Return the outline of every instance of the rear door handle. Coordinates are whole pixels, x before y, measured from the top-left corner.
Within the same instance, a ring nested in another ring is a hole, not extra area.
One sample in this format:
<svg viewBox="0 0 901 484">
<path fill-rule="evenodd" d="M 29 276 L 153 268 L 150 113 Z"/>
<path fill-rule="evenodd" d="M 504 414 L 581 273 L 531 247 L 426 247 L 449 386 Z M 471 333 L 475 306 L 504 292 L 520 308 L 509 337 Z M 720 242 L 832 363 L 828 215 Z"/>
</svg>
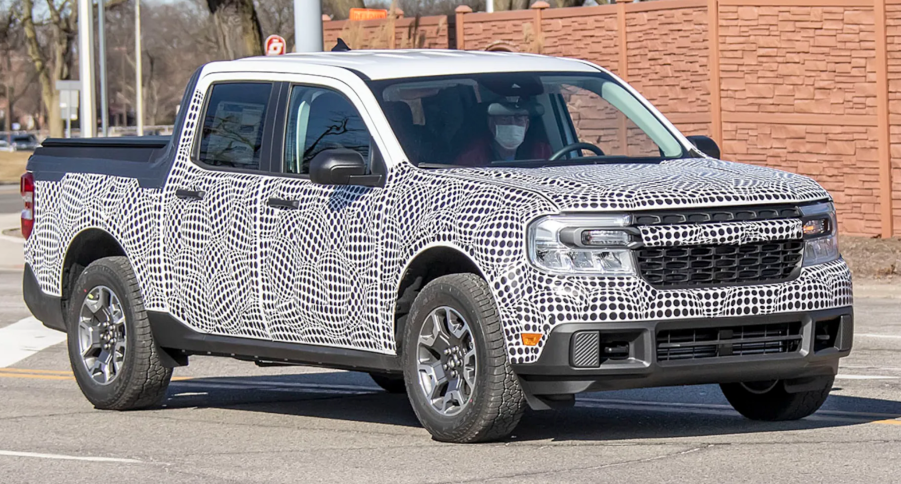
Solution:
<svg viewBox="0 0 901 484">
<path fill-rule="evenodd" d="M 200 200 L 204 198 L 205 192 L 198 190 L 176 189 L 175 196 L 180 199 L 187 200 Z"/>
<path fill-rule="evenodd" d="M 266 204 L 273 208 L 294 209 L 299 209 L 299 200 L 291 200 L 276 198 L 269 198 Z"/>
</svg>

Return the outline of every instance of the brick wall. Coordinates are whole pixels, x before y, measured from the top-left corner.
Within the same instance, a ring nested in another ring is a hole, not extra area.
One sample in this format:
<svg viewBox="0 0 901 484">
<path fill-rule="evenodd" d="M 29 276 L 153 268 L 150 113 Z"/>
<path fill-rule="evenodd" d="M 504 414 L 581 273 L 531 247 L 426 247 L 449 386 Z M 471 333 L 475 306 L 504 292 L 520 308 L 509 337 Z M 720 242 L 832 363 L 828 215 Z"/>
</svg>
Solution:
<svg viewBox="0 0 901 484">
<path fill-rule="evenodd" d="M 323 41 L 325 49 L 329 50 L 335 45 L 338 38 L 342 38 L 352 49 L 386 49 L 392 47 L 390 41 L 392 32 L 395 40 L 393 48 L 429 48 L 446 49 L 453 46 L 448 44 L 452 39 L 449 35 L 450 22 L 446 16 L 434 16 L 417 18 L 400 18 L 393 21 L 332 21 L 323 23 Z"/>
<path fill-rule="evenodd" d="M 621 74 L 687 135 L 716 136 L 713 122 L 719 118 L 723 159 L 758 164 L 812 176 L 834 195 L 842 233 L 871 236 L 885 235 L 890 227 L 895 236 L 901 235 L 901 0 L 786 0 L 774 7 L 771 0 L 662 0 L 566 9 L 549 9 L 457 15 L 459 42 L 467 49 L 498 49 L 582 58 Z M 590 132 L 613 129 L 604 113 L 578 112 L 575 116 Z M 880 57 L 876 8 L 885 2 L 885 57 Z M 436 45 L 455 45 L 447 40 L 446 29 L 425 34 Z M 879 123 L 890 123 L 888 149 L 880 149 Z M 888 104 L 879 105 L 878 79 L 886 79 Z M 720 76 L 718 89 L 710 89 L 714 72 Z M 891 185 L 883 184 L 883 172 L 891 172 Z M 714 27 L 720 32 L 716 44 L 710 44 Z M 708 10 L 711 3 L 719 5 L 714 13 Z M 884 205 L 892 210 L 884 219 Z"/>
<path fill-rule="evenodd" d="M 890 149 L 892 165 L 893 197 L 893 210 L 894 226 L 897 232 L 901 226 L 901 4 L 886 5 L 886 29 L 888 62 L 888 107 L 891 121 L 890 138 Z"/>
</svg>

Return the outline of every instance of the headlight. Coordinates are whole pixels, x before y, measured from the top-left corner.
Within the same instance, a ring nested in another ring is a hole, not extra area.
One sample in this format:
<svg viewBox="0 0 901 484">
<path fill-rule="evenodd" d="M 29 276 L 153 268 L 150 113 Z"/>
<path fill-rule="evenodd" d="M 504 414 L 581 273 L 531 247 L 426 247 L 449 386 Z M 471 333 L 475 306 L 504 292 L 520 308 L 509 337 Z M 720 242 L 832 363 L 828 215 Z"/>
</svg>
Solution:
<svg viewBox="0 0 901 484">
<path fill-rule="evenodd" d="M 822 203 L 801 207 L 803 227 L 803 233 L 805 244 L 803 263 L 804 267 L 830 262 L 840 257 L 837 236 L 835 211 L 832 203 Z"/>
<path fill-rule="evenodd" d="M 598 216 L 549 216 L 538 219 L 529 226 L 528 233 L 529 256 L 532 263 L 542 270 L 556 274 L 585 274 L 618 276 L 635 274 L 635 262 L 630 248 L 638 241 L 636 229 L 629 228 L 630 218 L 624 215 L 610 216 Z"/>
</svg>

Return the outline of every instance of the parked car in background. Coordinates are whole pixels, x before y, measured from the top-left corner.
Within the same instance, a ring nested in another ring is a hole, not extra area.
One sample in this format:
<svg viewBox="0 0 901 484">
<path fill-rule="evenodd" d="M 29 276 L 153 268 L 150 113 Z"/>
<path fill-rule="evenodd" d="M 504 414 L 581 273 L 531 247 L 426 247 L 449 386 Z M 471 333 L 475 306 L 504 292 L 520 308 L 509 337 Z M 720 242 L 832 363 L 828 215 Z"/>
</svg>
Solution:
<svg viewBox="0 0 901 484">
<path fill-rule="evenodd" d="M 6 136 L 2 136 L 1 138 L 0 136 L 0 151 L 5 151 L 10 150 L 10 146 L 8 142 L 7 143 L 7 138 Z"/>
<path fill-rule="evenodd" d="M 31 158 L 22 182 L 25 247 L 24 297 L 32 313 L 49 327 L 68 332 L 70 361 L 80 389 L 97 408 L 124 410 L 158 405 L 164 399 L 173 369 L 198 354 L 231 357 L 266 365 L 310 364 L 366 372 L 388 392 L 406 392 L 421 423 L 438 441 L 473 442 L 503 438 L 513 430 L 525 410 L 572 405 L 578 392 L 717 383 L 735 410 L 755 420 L 792 420 L 812 415 L 829 396 L 840 358 L 850 354 L 853 332 L 851 275 L 838 250 L 835 213 L 830 195 L 810 178 L 763 167 L 720 161 L 717 144 L 706 137 L 685 137 L 638 93 L 607 70 L 583 61 L 512 53 L 395 50 L 278 56 L 207 64 L 190 81 L 173 137 L 48 140 Z"/>
<path fill-rule="evenodd" d="M 37 137 L 33 134 L 17 134 L 12 136 L 11 142 L 11 147 L 12 151 L 33 151 L 40 146 Z"/>
</svg>

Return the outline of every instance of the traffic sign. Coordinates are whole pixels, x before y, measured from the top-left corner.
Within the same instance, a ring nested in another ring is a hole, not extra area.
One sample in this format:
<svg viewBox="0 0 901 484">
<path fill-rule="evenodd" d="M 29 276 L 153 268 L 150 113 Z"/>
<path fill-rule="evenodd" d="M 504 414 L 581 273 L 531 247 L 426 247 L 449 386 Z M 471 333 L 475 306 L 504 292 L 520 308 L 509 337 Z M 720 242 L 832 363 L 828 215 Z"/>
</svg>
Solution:
<svg viewBox="0 0 901 484">
<path fill-rule="evenodd" d="M 351 8 L 349 14 L 349 20 L 353 21 L 368 20 L 383 19 L 387 18 L 387 10 L 383 9 Z"/>
<path fill-rule="evenodd" d="M 270 35 L 265 42 L 265 55 L 269 56 L 282 55 L 286 53 L 286 42 L 284 38 L 278 35 Z"/>
</svg>

